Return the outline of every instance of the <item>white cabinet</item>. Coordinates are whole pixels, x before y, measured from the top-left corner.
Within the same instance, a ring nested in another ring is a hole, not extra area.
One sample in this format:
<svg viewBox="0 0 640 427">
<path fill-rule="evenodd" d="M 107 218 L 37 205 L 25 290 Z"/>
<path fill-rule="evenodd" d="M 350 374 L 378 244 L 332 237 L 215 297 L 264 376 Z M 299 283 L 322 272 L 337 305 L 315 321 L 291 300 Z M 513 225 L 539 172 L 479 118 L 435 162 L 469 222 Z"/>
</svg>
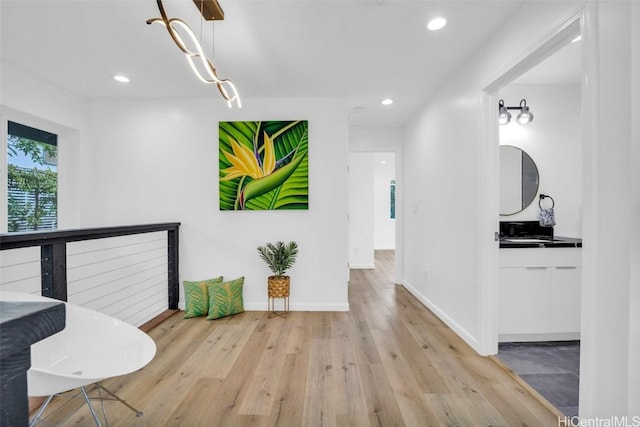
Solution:
<svg viewBox="0 0 640 427">
<path fill-rule="evenodd" d="M 510 248 L 500 250 L 499 292 L 499 320 L 498 325 L 499 341 L 529 341 L 578 339 L 580 330 L 580 307 L 581 303 L 580 288 L 581 283 L 580 248 Z"/>
<path fill-rule="evenodd" d="M 550 310 L 550 332 L 557 333 L 573 332 L 580 333 L 580 327 L 581 287 L 581 268 L 577 266 L 562 266 L 549 268 L 550 278 L 549 294 Z"/>
<path fill-rule="evenodd" d="M 499 302 L 499 334 L 533 333 L 549 329 L 549 293 L 548 272 L 546 268 L 501 268 L 499 274 L 500 285 Z"/>
</svg>

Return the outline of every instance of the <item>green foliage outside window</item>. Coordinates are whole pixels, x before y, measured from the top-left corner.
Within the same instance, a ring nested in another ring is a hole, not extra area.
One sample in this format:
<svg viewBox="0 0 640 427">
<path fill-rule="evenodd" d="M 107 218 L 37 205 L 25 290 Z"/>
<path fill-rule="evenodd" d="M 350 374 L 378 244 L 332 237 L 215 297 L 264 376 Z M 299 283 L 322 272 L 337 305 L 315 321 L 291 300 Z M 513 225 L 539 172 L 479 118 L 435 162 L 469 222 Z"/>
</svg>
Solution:
<svg viewBox="0 0 640 427">
<path fill-rule="evenodd" d="M 390 185 L 390 216 L 391 220 L 396 218 L 395 205 L 396 198 L 395 191 L 395 180 L 391 180 Z"/>
<path fill-rule="evenodd" d="M 47 228 L 55 228 L 57 213 L 57 172 L 47 166 L 47 160 L 55 158 L 57 154 L 57 146 L 13 135 L 8 135 L 8 165 L 7 169 L 8 187 L 8 232 L 15 232 L 21 229 L 36 230 L 43 228 L 45 218 L 51 223 Z M 24 156 L 30 159 L 35 166 L 31 168 L 20 167 L 12 163 L 11 159 L 20 157 Z M 16 193 L 24 196 L 17 198 Z"/>
</svg>

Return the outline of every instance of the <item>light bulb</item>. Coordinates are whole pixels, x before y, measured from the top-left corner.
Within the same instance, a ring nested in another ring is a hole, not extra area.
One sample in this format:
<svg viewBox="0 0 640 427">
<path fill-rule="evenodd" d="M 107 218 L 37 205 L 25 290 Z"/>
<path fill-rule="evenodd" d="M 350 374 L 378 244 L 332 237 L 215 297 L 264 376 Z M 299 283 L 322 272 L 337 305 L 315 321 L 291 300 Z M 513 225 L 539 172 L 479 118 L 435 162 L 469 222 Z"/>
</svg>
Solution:
<svg viewBox="0 0 640 427">
<path fill-rule="evenodd" d="M 528 107 L 523 107 L 521 111 L 518 115 L 516 119 L 517 122 L 522 125 L 525 125 L 529 123 L 533 120 L 533 114 L 530 112 Z"/>
<path fill-rule="evenodd" d="M 437 17 L 429 21 L 427 25 L 427 29 L 431 31 L 435 31 L 445 27 L 447 20 L 441 17 Z"/>
<path fill-rule="evenodd" d="M 499 116 L 498 121 L 500 125 L 504 125 L 509 123 L 511 119 L 511 115 L 505 105 L 503 100 L 499 100 Z"/>
<path fill-rule="evenodd" d="M 499 117 L 498 121 L 500 125 L 504 125 L 509 123 L 511 119 L 511 115 L 505 108 L 505 111 L 499 113 Z"/>
</svg>

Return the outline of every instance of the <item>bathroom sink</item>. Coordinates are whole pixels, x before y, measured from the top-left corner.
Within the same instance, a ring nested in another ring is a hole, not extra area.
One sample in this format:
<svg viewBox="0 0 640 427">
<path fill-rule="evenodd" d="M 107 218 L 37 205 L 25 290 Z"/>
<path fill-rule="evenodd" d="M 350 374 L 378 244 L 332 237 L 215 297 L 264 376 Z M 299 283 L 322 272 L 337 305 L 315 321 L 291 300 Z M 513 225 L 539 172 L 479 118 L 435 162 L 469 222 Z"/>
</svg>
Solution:
<svg viewBox="0 0 640 427">
<path fill-rule="evenodd" d="M 506 235 L 500 237 L 500 248 L 549 248 L 572 247 L 582 247 L 582 239 L 576 238 L 558 236 L 534 235 L 529 234 L 520 236 Z"/>
</svg>

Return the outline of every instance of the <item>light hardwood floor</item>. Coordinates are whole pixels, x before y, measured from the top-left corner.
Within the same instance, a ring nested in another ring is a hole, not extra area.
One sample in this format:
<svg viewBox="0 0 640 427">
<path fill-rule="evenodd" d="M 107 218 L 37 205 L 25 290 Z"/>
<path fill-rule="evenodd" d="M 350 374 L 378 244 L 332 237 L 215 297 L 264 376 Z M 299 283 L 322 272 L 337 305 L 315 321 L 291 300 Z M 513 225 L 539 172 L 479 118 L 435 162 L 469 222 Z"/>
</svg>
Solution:
<svg viewBox="0 0 640 427">
<path fill-rule="evenodd" d="M 375 270 L 353 270 L 349 287 L 350 312 L 293 312 L 285 319 L 267 316 L 266 312 L 249 312 L 216 321 L 208 321 L 203 318 L 184 320 L 180 314 L 171 317 L 150 332 L 158 347 L 156 358 L 139 372 L 103 383 L 145 413 L 140 418 L 119 403 L 108 402 L 106 406 L 111 426 L 468 426 L 557 426 L 557 418 L 489 358 L 479 356 L 402 287 L 392 283 L 393 251 L 377 251 Z M 68 420 L 67 425 L 91 426 L 93 422 L 85 406 Z M 58 423 L 67 411 L 64 407 L 49 420 Z M 296 284 L 294 276 L 292 284 L 294 294 Z"/>
</svg>

